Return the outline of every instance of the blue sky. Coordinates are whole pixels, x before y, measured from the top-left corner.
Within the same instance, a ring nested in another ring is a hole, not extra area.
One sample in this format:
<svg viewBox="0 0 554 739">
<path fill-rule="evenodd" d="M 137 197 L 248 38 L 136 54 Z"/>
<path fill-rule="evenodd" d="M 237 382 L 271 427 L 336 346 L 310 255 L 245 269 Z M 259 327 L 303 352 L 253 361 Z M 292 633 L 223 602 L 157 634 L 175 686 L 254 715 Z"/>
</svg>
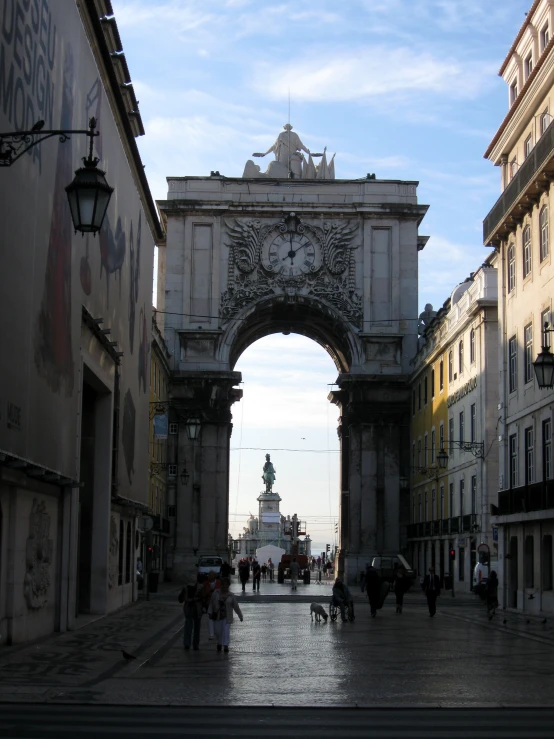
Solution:
<svg viewBox="0 0 554 739">
<path fill-rule="evenodd" d="M 304 0 L 294 2 L 266 0 L 113 0 L 113 6 L 147 135 L 138 142 L 155 199 L 166 198 L 166 176 L 205 175 L 215 169 L 228 176 L 240 176 L 252 152 L 268 149 L 288 117 L 289 88 L 291 99 L 291 122 L 308 148 L 336 153 L 335 167 L 337 178 L 357 178 L 374 171 L 378 179 L 419 180 L 419 201 L 431 206 L 419 231 L 431 237 L 420 258 L 419 303 L 440 306 L 458 283 L 481 264 L 488 252 L 482 245 L 482 221 L 500 194 L 499 171 L 482 155 L 508 109 L 506 83 L 496 74 L 531 5 L 531 0 Z M 273 379 L 265 394 L 285 398 L 310 391 L 297 420 L 292 416 L 286 432 L 291 435 L 306 417 L 320 419 L 318 444 L 325 449 L 328 383 L 336 378 L 335 368 L 319 347 L 297 337 L 269 337 L 267 353 L 258 343 L 244 353 L 237 368 L 244 374 L 245 403 L 235 411 L 234 443 L 237 437 L 237 422 L 242 413 L 243 445 L 280 447 L 285 430 L 259 425 L 271 412 L 248 398 L 249 386 L 255 398 L 266 377 Z M 329 515 L 328 497 L 327 480 L 314 483 L 308 473 L 322 455 L 286 453 L 275 467 L 294 470 L 294 482 L 286 482 L 295 502 L 301 491 L 310 502 L 306 509 Z M 253 460 L 243 451 L 240 479 L 237 472 L 237 452 L 233 452 L 232 478 L 239 480 L 239 513 L 254 509 L 252 492 L 246 492 L 259 473 L 246 477 L 245 469 L 263 464 L 263 451 Z M 336 513 L 337 470 L 330 463 L 333 504 Z M 332 443 L 336 449 L 336 414 L 331 407 Z M 250 433 L 260 444 L 243 444 Z M 314 387 L 322 388 L 317 401 L 312 398 Z M 231 487 L 231 511 L 236 490 Z"/>
</svg>

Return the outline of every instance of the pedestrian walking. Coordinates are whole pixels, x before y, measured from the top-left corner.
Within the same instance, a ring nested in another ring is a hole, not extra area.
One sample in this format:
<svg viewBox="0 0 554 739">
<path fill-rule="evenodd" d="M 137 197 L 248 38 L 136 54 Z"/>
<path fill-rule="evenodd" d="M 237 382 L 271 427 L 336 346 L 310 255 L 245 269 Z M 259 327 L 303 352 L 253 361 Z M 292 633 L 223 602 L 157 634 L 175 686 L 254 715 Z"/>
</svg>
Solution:
<svg viewBox="0 0 554 739">
<path fill-rule="evenodd" d="M 275 566 L 270 557 L 268 560 L 268 567 L 270 583 L 274 581 L 274 570 Z"/>
<path fill-rule="evenodd" d="M 206 613 L 208 609 L 212 594 L 215 590 L 219 590 L 221 586 L 221 581 L 216 576 L 216 574 L 213 570 L 208 573 L 206 580 L 202 584 L 202 612 Z M 213 620 L 208 618 L 208 629 L 209 633 L 208 640 L 214 640 L 214 631 Z"/>
<path fill-rule="evenodd" d="M 220 575 L 221 577 L 230 578 L 231 572 L 232 569 L 230 564 L 226 561 L 223 561 L 223 562 L 220 568 Z"/>
<path fill-rule="evenodd" d="M 178 598 L 179 602 L 184 604 L 183 607 L 185 619 L 183 641 L 184 649 L 188 651 L 192 645 L 194 650 L 199 650 L 200 629 L 202 610 L 202 596 L 203 586 L 199 583 L 195 574 L 191 574 L 188 579 L 186 584 L 181 591 Z"/>
<path fill-rule="evenodd" d="M 371 612 L 371 617 L 375 618 L 377 614 L 377 610 L 379 609 L 381 594 L 381 579 L 376 569 L 371 564 L 366 570 L 365 585 Z"/>
<path fill-rule="evenodd" d="M 486 599 L 488 620 L 492 620 L 498 606 L 498 600 L 497 596 L 498 592 L 498 579 L 495 570 L 491 571 L 486 583 Z"/>
<path fill-rule="evenodd" d="M 242 559 L 239 563 L 239 577 L 242 587 L 242 592 L 245 593 L 246 589 L 246 584 L 249 580 L 250 564 L 248 560 Z"/>
<path fill-rule="evenodd" d="M 223 578 L 221 582 L 221 587 L 212 594 L 208 611 L 209 617 L 214 623 L 214 628 L 217 641 L 217 651 L 229 653 L 230 633 L 230 627 L 233 621 L 233 611 L 237 614 L 241 622 L 243 621 L 243 616 L 236 597 L 230 590 L 229 578 Z"/>
<path fill-rule="evenodd" d="M 258 561 L 256 560 L 252 563 L 253 585 L 253 592 L 259 592 L 260 585 L 261 571 L 261 567 Z"/>
<path fill-rule="evenodd" d="M 264 581 L 264 583 L 267 579 L 267 572 L 268 570 L 267 565 L 264 561 L 264 563 L 261 568 L 262 581 Z"/>
<path fill-rule="evenodd" d="M 424 579 L 423 588 L 427 599 L 430 617 L 434 617 L 436 610 L 436 600 L 440 593 L 440 578 L 435 574 L 435 570 L 432 565 L 429 569 L 429 574 Z"/>
<path fill-rule="evenodd" d="M 299 573 L 299 566 L 295 557 L 294 556 L 290 566 L 291 586 L 292 590 L 297 590 L 298 577 Z"/>
<path fill-rule="evenodd" d="M 395 573 L 395 576 L 393 584 L 396 600 L 396 614 L 402 614 L 403 603 L 404 595 L 409 587 L 410 583 L 406 571 L 404 567 L 398 567 Z"/>
</svg>

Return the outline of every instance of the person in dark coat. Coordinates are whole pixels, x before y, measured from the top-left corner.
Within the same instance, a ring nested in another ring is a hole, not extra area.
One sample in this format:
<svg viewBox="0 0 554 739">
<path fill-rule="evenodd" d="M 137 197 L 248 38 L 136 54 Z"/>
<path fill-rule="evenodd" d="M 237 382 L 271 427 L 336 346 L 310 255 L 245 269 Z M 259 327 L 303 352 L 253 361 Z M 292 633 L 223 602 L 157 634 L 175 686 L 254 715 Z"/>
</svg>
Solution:
<svg viewBox="0 0 554 739">
<path fill-rule="evenodd" d="M 252 563 L 253 585 L 253 590 L 259 592 L 260 585 L 261 571 L 261 567 L 258 561 L 256 560 Z"/>
<path fill-rule="evenodd" d="M 488 620 L 492 620 L 496 610 L 498 606 L 498 580 L 496 572 L 493 569 L 490 574 L 486 584 L 486 599 Z"/>
<path fill-rule="evenodd" d="M 440 579 L 435 573 L 434 567 L 429 567 L 429 574 L 424 579 L 423 588 L 427 599 L 430 617 L 434 617 L 436 610 L 436 600 L 440 593 Z"/>
<path fill-rule="evenodd" d="M 229 578 L 231 574 L 231 565 L 226 561 L 224 561 L 221 566 L 220 570 L 220 574 L 222 578 Z"/>
<path fill-rule="evenodd" d="M 404 595 L 410 586 L 409 578 L 404 567 L 398 567 L 396 571 L 393 586 L 396 599 L 396 613 L 401 614 L 402 612 Z"/>
<path fill-rule="evenodd" d="M 239 578 L 241 582 L 242 586 L 242 592 L 245 592 L 245 587 L 249 578 L 250 566 L 249 560 L 244 559 L 239 562 Z"/>
<path fill-rule="evenodd" d="M 381 579 L 376 569 L 371 565 L 366 569 L 365 586 L 371 611 L 371 616 L 375 618 L 379 606 L 381 594 Z"/>
</svg>

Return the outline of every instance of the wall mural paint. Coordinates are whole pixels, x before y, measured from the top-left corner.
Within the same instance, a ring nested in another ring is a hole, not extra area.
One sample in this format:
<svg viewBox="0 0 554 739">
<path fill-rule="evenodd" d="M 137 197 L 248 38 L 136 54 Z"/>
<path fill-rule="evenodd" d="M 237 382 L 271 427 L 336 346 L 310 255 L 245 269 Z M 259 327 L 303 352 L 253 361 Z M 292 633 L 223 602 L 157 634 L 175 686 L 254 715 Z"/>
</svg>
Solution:
<svg viewBox="0 0 554 739">
<path fill-rule="evenodd" d="M 124 401 L 122 431 L 122 443 L 129 483 L 132 484 L 132 478 L 134 474 L 135 437 L 136 419 L 136 414 L 135 405 L 129 388 L 125 394 Z"/>
<path fill-rule="evenodd" d="M 72 396 L 74 385 L 74 365 L 71 332 L 71 283 L 72 249 L 71 219 L 64 185 L 72 181 L 72 140 L 58 146 L 49 243 L 46 265 L 43 297 L 35 335 L 35 362 L 38 372 L 47 382 L 52 391 L 58 393 L 63 389 L 66 396 Z M 73 114 L 74 59 L 72 46 L 68 43 L 65 49 L 60 129 L 71 129 Z"/>
<path fill-rule="evenodd" d="M 140 341 L 139 346 L 138 371 L 139 393 L 142 384 L 143 392 L 145 395 L 147 391 L 147 381 L 149 369 L 150 344 L 148 332 L 148 328 L 146 318 L 146 305 L 140 309 L 139 328 Z"/>
<path fill-rule="evenodd" d="M 50 567 L 53 556 L 53 540 L 49 538 L 51 517 L 46 508 L 45 501 L 38 502 L 36 497 L 33 501 L 29 522 L 29 534 L 26 544 L 26 573 L 24 579 L 24 595 L 29 609 L 36 610 L 46 605 L 48 593 L 50 586 Z"/>
<path fill-rule="evenodd" d="M 109 304 L 110 275 L 119 272 L 119 288 L 121 297 L 121 271 L 125 259 L 126 247 L 126 236 L 122 226 L 121 217 L 118 217 L 115 232 L 113 232 L 108 214 L 106 214 L 105 220 L 99 235 L 99 246 L 101 259 L 100 274 L 101 278 L 104 269 L 106 273 L 107 297 L 107 304 Z"/>
<path fill-rule="evenodd" d="M 135 310 L 136 301 L 135 290 L 135 281 L 134 277 L 135 269 L 135 256 L 134 243 L 133 224 L 131 221 L 129 243 L 129 261 L 130 273 L 129 296 L 129 319 L 128 323 L 129 329 L 129 343 L 131 356 L 133 354 L 134 348 Z"/>
</svg>

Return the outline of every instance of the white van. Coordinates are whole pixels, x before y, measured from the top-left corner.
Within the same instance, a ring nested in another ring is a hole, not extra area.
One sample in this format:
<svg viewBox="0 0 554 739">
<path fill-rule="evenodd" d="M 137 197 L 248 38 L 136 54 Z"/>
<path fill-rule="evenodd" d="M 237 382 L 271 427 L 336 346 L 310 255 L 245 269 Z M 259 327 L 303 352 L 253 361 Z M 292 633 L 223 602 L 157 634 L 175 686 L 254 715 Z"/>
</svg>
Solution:
<svg viewBox="0 0 554 739">
<path fill-rule="evenodd" d="M 478 562 L 474 568 L 473 576 L 472 589 L 475 594 L 479 594 L 484 587 L 486 583 L 489 573 L 489 565 L 482 562 Z"/>
<path fill-rule="evenodd" d="M 220 556 L 216 555 L 201 555 L 197 565 L 199 574 L 207 574 L 211 571 L 214 571 L 216 575 L 219 574 L 222 563 L 223 565 L 223 560 Z"/>
</svg>

